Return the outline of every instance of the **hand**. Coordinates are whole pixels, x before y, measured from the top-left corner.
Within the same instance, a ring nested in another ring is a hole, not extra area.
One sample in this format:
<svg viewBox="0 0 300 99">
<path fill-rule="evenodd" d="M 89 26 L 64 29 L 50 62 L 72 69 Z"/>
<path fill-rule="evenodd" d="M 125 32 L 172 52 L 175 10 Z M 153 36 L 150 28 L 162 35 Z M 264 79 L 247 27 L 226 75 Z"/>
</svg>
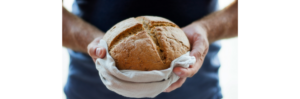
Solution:
<svg viewBox="0 0 300 99">
<path fill-rule="evenodd" d="M 97 58 L 104 58 L 106 55 L 106 49 L 103 47 L 98 45 L 98 44 L 102 38 L 103 37 L 97 37 L 99 38 L 95 38 L 88 46 L 88 53 L 92 58 L 94 62 L 95 62 Z"/>
<path fill-rule="evenodd" d="M 192 65 L 189 66 L 189 68 L 175 67 L 173 70 L 174 73 L 180 77 L 179 80 L 174 83 L 168 88 L 163 92 L 170 92 L 182 86 L 182 85 L 185 81 L 187 77 L 191 77 L 198 72 L 202 65 L 205 57 L 207 53 L 209 48 L 209 44 L 207 36 L 207 32 L 206 32 L 205 28 L 198 24 L 193 23 L 181 29 L 184 31 L 188 38 L 191 45 L 191 49 L 190 56 L 195 56 L 196 60 L 196 63 Z"/>
<path fill-rule="evenodd" d="M 179 80 L 174 83 L 168 88 L 164 91 L 166 92 L 170 92 L 182 86 L 182 85 L 185 81 L 187 77 L 191 77 L 198 72 L 198 71 L 202 65 L 205 57 L 208 51 L 209 44 L 208 42 L 206 30 L 201 26 L 196 24 L 191 24 L 187 26 L 181 29 L 183 29 L 183 30 L 186 34 L 188 38 L 191 45 L 192 45 L 191 48 L 190 56 L 195 56 L 196 60 L 196 63 L 188 68 L 176 67 L 173 70 L 174 73 L 180 77 Z M 103 37 L 99 37 L 95 39 L 88 45 L 88 51 L 89 55 L 93 58 L 94 63 L 97 58 L 104 58 L 106 55 L 106 50 L 105 48 L 98 45 L 98 44 L 102 38 Z"/>
</svg>

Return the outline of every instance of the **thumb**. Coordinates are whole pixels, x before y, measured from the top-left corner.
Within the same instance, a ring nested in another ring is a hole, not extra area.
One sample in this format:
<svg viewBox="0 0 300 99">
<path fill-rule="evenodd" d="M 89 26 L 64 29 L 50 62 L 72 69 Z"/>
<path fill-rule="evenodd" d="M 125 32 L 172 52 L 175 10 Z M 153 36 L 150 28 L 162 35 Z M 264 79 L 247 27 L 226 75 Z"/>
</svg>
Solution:
<svg viewBox="0 0 300 99">
<path fill-rule="evenodd" d="M 106 55 L 106 49 L 104 47 L 97 45 L 93 45 L 95 46 L 89 46 L 88 48 L 88 52 L 89 54 L 93 59 L 98 58 L 104 58 Z"/>
<path fill-rule="evenodd" d="M 192 66 L 192 64 L 189 68 L 175 67 L 173 70 L 174 73 L 180 77 L 191 77 L 197 73 L 200 67 L 199 66 L 195 67 L 197 66 Z"/>
</svg>

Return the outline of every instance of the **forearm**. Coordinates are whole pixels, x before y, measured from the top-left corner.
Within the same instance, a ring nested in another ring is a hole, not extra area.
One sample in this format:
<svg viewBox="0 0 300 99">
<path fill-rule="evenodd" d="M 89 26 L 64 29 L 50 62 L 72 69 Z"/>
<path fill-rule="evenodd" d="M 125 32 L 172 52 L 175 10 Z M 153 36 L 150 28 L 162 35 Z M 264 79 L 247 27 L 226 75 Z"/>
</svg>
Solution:
<svg viewBox="0 0 300 99">
<path fill-rule="evenodd" d="M 239 2 L 235 1 L 227 7 L 222 10 L 215 12 L 193 23 L 204 27 L 205 31 L 206 30 L 209 43 L 211 43 L 217 40 L 223 39 L 226 38 L 234 37 L 238 35 L 238 3 Z"/>
<path fill-rule="evenodd" d="M 88 44 L 92 41 L 97 37 L 101 37 L 105 34 L 99 30 L 95 27 L 79 18 L 68 11 L 63 7 L 63 21 L 62 26 L 63 24 L 62 38 L 63 46 L 74 50 L 82 52 L 87 53 L 87 48 Z"/>
</svg>

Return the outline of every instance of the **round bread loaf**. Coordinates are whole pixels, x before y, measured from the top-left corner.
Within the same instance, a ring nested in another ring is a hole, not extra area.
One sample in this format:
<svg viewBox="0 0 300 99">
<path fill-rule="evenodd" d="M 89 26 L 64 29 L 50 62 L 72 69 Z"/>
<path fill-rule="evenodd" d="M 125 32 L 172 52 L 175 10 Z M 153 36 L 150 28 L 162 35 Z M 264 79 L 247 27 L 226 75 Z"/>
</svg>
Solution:
<svg viewBox="0 0 300 99">
<path fill-rule="evenodd" d="M 143 71 L 158 70 L 166 69 L 170 67 L 171 62 L 175 59 L 188 52 L 190 48 L 189 40 L 183 31 L 175 24 L 169 20 L 161 17 L 151 16 L 142 16 L 135 18 L 130 18 L 122 21 L 113 26 L 110 30 L 107 31 L 103 38 L 107 42 L 108 48 L 109 53 L 115 61 L 116 65 L 119 70 L 139 70 Z"/>
</svg>

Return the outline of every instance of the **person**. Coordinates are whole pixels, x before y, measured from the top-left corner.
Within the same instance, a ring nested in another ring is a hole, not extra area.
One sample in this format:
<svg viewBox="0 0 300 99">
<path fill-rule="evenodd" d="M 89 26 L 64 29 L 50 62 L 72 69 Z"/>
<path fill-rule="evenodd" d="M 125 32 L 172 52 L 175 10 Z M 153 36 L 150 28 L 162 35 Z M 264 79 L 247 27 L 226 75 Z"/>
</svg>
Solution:
<svg viewBox="0 0 300 99">
<path fill-rule="evenodd" d="M 218 72 L 220 65 L 217 54 L 221 47 L 220 43 L 218 40 L 226 38 L 235 37 L 238 35 L 237 28 L 238 18 L 237 14 L 238 8 L 238 2 L 237 0 L 222 10 L 217 11 L 217 0 L 75 0 L 73 6 L 72 13 L 69 12 L 62 6 L 63 16 L 63 34 L 63 46 L 68 48 L 70 59 L 69 72 L 67 82 L 64 88 L 64 91 L 68 99 L 127 99 L 127 98 L 107 89 L 102 83 L 95 67 L 94 60 L 98 58 L 105 58 L 105 49 L 102 47 L 97 45 L 106 31 L 119 22 L 130 17 L 135 17 L 145 15 L 160 16 L 168 19 L 180 26 L 187 36 L 191 45 L 191 51 L 190 55 L 196 57 L 196 63 L 188 68 L 174 68 L 173 72 L 181 77 L 178 81 L 174 83 L 162 93 L 155 97 L 157 99 L 218 99 L 222 98 L 221 89 L 219 85 L 219 79 Z"/>
</svg>

